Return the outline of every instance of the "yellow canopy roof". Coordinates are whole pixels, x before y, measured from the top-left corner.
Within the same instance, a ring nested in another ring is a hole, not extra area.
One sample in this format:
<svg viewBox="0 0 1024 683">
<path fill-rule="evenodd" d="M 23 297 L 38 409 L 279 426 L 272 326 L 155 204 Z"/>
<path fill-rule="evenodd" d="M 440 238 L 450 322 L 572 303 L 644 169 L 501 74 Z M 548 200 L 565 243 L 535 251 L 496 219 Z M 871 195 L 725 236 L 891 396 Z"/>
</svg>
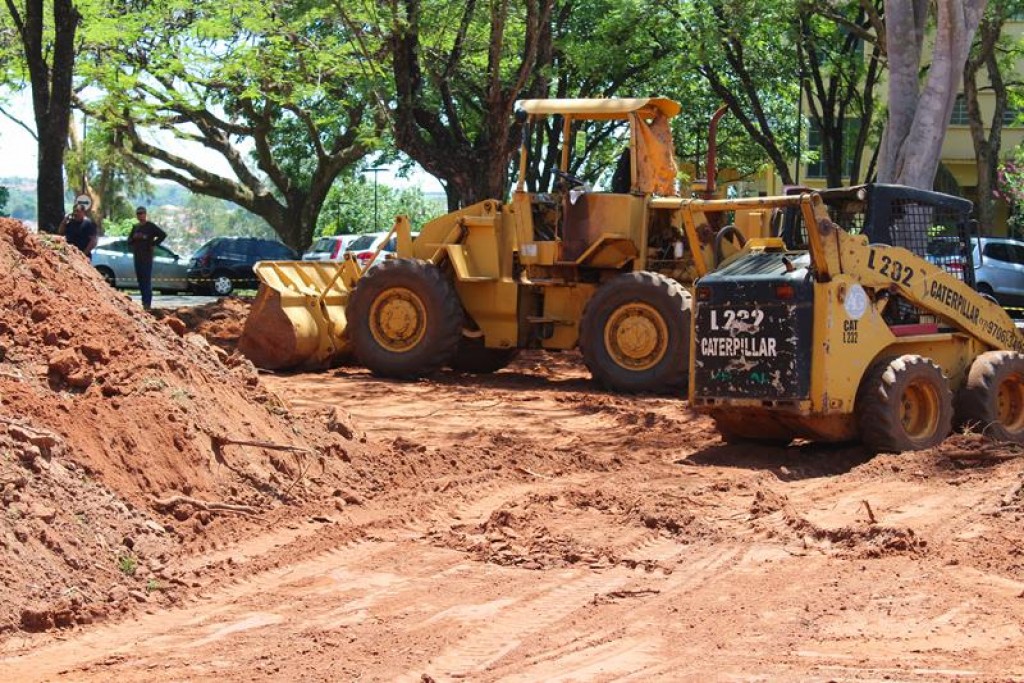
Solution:
<svg viewBox="0 0 1024 683">
<path fill-rule="evenodd" d="M 531 115 L 551 115 L 560 114 L 575 118 L 598 119 L 625 119 L 631 113 L 650 107 L 657 109 L 667 118 L 671 118 L 680 112 L 681 108 L 680 104 L 670 99 L 659 97 L 650 98 L 603 98 L 581 99 L 534 99 L 520 100 L 516 106 Z"/>
</svg>

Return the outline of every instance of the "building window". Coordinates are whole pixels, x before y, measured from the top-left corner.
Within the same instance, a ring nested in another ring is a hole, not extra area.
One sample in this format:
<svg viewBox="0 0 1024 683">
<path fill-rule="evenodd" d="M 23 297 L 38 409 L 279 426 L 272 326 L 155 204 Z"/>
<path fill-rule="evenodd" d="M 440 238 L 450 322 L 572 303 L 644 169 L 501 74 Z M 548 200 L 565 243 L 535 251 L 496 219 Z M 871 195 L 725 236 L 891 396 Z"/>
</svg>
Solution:
<svg viewBox="0 0 1024 683">
<path fill-rule="evenodd" d="M 968 119 L 966 101 L 963 94 L 959 94 L 956 98 L 950 119 L 950 125 L 968 125 Z"/>
<path fill-rule="evenodd" d="M 956 98 L 950 119 L 950 125 L 969 125 L 969 121 L 965 96 L 959 93 Z M 1012 127 L 1017 127 L 1022 125 L 1017 123 L 1017 119 L 1021 112 L 1015 108 L 1009 107 L 1003 112 L 1002 121 L 1003 126 Z"/>
<path fill-rule="evenodd" d="M 808 132 L 808 150 L 818 153 L 818 160 L 807 164 L 807 178 L 826 178 L 826 170 L 822 150 L 822 134 L 816 123 L 811 120 Z M 843 174 L 847 179 L 852 175 L 854 156 L 853 150 L 859 130 L 860 119 L 846 118 L 843 128 Z"/>
</svg>

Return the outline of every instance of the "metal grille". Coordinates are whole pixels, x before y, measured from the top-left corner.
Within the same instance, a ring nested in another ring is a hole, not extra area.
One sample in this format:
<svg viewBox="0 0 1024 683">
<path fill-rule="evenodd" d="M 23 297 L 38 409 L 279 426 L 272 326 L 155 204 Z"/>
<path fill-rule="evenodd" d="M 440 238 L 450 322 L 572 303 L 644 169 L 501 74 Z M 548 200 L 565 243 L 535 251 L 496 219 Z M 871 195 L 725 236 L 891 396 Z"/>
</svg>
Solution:
<svg viewBox="0 0 1024 683">
<path fill-rule="evenodd" d="M 955 277 L 973 286 L 975 281 L 969 246 L 969 221 L 972 204 L 968 200 L 937 193 L 890 185 L 867 185 L 870 220 L 863 231 L 872 242 L 889 244 L 905 248 L 935 265 L 939 266 Z"/>
</svg>

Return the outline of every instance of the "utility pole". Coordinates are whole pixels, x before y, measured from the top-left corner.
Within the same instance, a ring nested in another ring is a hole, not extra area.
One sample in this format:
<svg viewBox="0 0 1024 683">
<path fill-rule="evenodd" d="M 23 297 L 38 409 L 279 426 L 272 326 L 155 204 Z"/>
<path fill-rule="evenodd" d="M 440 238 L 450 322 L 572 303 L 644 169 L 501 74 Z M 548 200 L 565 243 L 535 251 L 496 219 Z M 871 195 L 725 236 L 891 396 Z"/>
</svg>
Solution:
<svg viewBox="0 0 1024 683">
<path fill-rule="evenodd" d="M 374 222 L 373 231 L 380 231 L 378 212 L 378 173 L 387 169 L 380 167 L 373 167 L 364 170 L 364 172 L 372 172 L 374 177 Z"/>
</svg>

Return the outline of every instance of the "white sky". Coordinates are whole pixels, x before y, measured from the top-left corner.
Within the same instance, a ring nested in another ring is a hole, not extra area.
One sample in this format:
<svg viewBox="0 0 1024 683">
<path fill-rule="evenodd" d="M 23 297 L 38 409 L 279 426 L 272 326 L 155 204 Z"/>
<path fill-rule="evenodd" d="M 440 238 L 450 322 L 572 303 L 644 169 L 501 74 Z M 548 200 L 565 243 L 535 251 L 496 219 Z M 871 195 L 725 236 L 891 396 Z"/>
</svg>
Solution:
<svg viewBox="0 0 1024 683">
<path fill-rule="evenodd" d="M 0 114 L 0 177 L 14 177 L 35 178 L 37 159 L 36 141 L 29 133 L 6 117 Z M 422 171 L 415 172 L 408 178 L 398 178 L 391 169 L 378 173 L 378 183 L 400 189 L 415 185 L 426 193 L 443 193 L 443 188 L 434 177 Z M 26 91 L 5 98 L 4 109 L 34 129 L 30 97 Z M 227 164 L 218 155 L 196 146 L 194 154 L 180 153 L 202 163 L 205 167 L 227 173 Z"/>
</svg>

